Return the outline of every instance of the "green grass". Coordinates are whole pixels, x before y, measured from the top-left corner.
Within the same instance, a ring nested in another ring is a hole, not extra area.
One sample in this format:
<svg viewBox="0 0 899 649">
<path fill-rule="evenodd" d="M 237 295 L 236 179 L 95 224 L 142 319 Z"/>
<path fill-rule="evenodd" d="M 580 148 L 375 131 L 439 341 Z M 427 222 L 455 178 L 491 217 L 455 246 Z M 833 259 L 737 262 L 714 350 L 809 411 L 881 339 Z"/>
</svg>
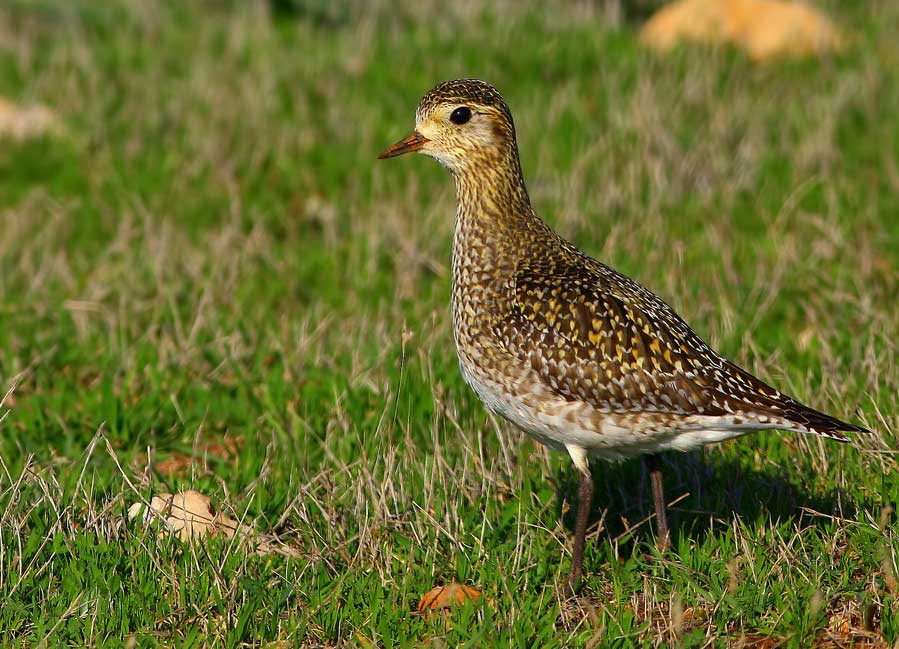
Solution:
<svg viewBox="0 0 899 649">
<path fill-rule="evenodd" d="M 889 509 L 899 501 L 896 449 L 899 426 L 899 208 L 899 5 L 874 0 L 826 4 L 851 37 L 848 51 L 830 60 L 754 66 L 734 50 L 686 49 L 659 59 L 638 46 L 635 25 L 605 26 L 587 3 L 562 3 L 548 12 L 538 4 L 279 1 L 276 16 L 254 2 L 15 1 L 0 8 L 0 96 L 50 104 L 64 120 L 65 135 L 0 146 L 0 394 L 12 390 L 0 411 L 0 641 L 9 646 L 547 646 L 752 646 L 768 635 L 785 647 L 890 645 L 899 639 L 896 523 Z M 674 550 L 661 556 L 654 550 L 648 484 L 639 462 L 597 466 L 594 523 L 581 599 L 567 602 L 558 588 L 568 570 L 575 478 L 569 464 L 488 415 L 458 374 L 448 312 L 453 189 L 446 172 L 426 158 L 376 162 L 376 153 L 411 129 L 416 100 L 436 82 L 459 76 L 485 77 L 502 89 L 515 114 L 526 177 L 537 209 L 567 238 L 659 292 L 720 351 L 809 404 L 873 429 L 847 447 L 807 437 L 763 433 L 666 460 L 666 491 L 673 500 Z M 188 546 L 126 520 L 127 507 L 155 493 L 190 488 L 209 494 L 218 507 L 300 548 L 302 558 L 260 557 L 224 539 Z M 491 600 L 434 616 L 412 615 L 414 603 L 433 586 L 455 580 L 474 586 Z M 155 465 L 197 448 L 194 469 L 163 475 Z M 243 444 L 237 455 L 201 452 L 226 434 Z"/>
</svg>

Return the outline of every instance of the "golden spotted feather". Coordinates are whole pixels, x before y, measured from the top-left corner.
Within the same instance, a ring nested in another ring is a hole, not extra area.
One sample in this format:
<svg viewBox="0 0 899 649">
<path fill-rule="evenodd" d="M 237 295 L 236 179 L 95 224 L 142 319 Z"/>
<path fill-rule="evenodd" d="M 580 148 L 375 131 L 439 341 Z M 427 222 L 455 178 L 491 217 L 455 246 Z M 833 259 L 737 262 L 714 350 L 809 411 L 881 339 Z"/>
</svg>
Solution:
<svg viewBox="0 0 899 649">
<path fill-rule="evenodd" d="M 510 353 L 529 364 L 552 391 L 567 400 L 587 402 L 603 414 L 652 413 L 687 416 L 728 417 L 734 424 L 786 420 L 841 442 L 849 440 L 836 430 L 862 430 L 797 402 L 720 356 L 709 346 L 665 302 L 639 284 L 557 239 L 557 254 L 522 260 L 514 276 L 514 307 L 497 325 L 496 332 Z"/>
</svg>

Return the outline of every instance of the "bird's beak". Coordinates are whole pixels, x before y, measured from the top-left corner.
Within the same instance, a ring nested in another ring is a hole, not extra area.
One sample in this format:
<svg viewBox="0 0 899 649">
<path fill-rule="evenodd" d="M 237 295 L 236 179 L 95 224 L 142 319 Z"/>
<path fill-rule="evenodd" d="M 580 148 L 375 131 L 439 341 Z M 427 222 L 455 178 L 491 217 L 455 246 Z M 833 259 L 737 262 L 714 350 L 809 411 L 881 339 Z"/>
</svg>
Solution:
<svg viewBox="0 0 899 649">
<path fill-rule="evenodd" d="M 413 131 L 412 133 L 398 142 L 390 146 L 379 155 L 377 159 L 384 159 L 399 156 L 411 152 L 419 151 L 429 140 L 416 131 Z"/>
</svg>

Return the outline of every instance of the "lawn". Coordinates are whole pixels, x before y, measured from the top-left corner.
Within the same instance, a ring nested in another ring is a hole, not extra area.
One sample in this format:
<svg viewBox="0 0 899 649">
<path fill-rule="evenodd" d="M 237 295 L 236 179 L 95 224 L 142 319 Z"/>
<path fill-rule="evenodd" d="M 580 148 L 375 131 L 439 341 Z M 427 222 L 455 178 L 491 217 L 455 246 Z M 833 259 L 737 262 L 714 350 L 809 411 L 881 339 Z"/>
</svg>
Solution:
<svg viewBox="0 0 899 649">
<path fill-rule="evenodd" d="M 590 2 L 398 2 L 53 0 L 12 0 L 0 6 L 0 96 L 50 105 L 63 122 L 56 134 L 20 142 L 0 140 L 0 398 L 0 615 L 2 646 L 617 647 L 639 646 L 888 647 L 899 640 L 899 528 L 893 511 L 899 496 L 899 109 L 899 2 L 821 2 L 849 36 L 845 52 L 823 60 L 754 64 L 732 49 L 687 48 L 659 58 L 639 46 L 636 15 L 615 26 Z M 550 452 L 487 413 L 458 373 L 448 308 L 454 189 L 446 170 L 421 157 L 382 162 L 375 155 L 411 130 L 417 101 L 434 83 L 463 75 L 487 79 L 501 88 L 515 115 L 524 170 L 536 208 L 563 236 L 661 294 L 719 351 L 802 401 L 873 430 L 846 445 L 770 431 L 664 459 L 674 541 L 669 553 L 655 551 L 650 489 L 641 463 L 595 464 L 596 492 L 581 597 L 571 600 L 560 587 L 569 567 L 577 479 L 568 458 Z M 206 493 L 217 508 L 286 544 L 293 556 L 266 555 L 221 536 L 189 544 L 127 518 L 129 506 L 187 488 Z M 483 595 L 447 612 L 417 614 L 414 605 L 431 587 L 463 582 Z"/>
</svg>

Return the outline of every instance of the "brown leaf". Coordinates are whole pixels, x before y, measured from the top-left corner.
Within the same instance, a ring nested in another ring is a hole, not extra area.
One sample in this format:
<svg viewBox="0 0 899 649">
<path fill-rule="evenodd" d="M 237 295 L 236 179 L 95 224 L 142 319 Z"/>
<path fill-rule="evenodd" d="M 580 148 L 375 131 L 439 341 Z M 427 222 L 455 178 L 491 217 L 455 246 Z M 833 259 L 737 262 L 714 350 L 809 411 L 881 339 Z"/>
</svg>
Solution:
<svg viewBox="0 0 899 649">
<path fill-rule="evenodd" d="M 185 475 L 194 463 L 194 457 L 181 453 L 177 453 L 171 455 L 163 460 L 158 462 L 154 465 L 159 474 L 169 478 Z"/>
<path fill-rule="evenodd" d="M 214 537 L 222 536 L 227 539 L 237 537 L 253 546 L 257 554 L 263 555 L 273 553 L 291 557 L 301 556 L 297 548 L 280 542 L 270 535 L 257 533 L 253 528 L 242 524 L 230 517 L 215 510 L 208 496 L 193 490 L 188 490 L 177 494 L 160 493 L 152 498 L 148 508 L 142 503 L 135 503 L 128 510 L 129 520 L 140 519 L 144 522 L 161 521 L 165 530 L 176 535 L 181 541 L 190 542 L 205 536 Z"/>
<path fill-rule="evenodd" d="M 827 639 L 831 641 L 836 645 L 842 645 L 868 648 L 881 647 L 885 649 L 889 646 L 876 631 L 879 624 L 880 613 L 879 608 L 872 604 L 865 606 L 860 602 L 854 599 L 847 599 L 835 604 L 832 608 L 828 621 L 826 632 Z"/>
<path fill-rule="evenodd" d="M 452 582 L 446 585 L 435 587 L 427 593 L 420 599 L 416 608 L 417 612 L 421 613 L 449 608 L 453 606 L 462 604 L 467 600 L 471 600 L 477 602 L 482 596 L 481 592 L 466 585 L 455 582 Z"/>
<path fill-rule="evenodd" d="M 150 502 L 150 511 L 143 515 L 145 520 L 150 520 L 155 516 L 162 520 L 167 530 L 173 533 L 182 541 L 188 541 L 207 534 L 212 537 L 223 535 L 227 538 L 233 537 L 240 524 L 224 514 L 218 514 L 213 507 L 209 498 L 203 494 L 193 490 L 189 490 L 175 495 L 163 493 L 153 497 Z M 129 509 L 129 518 L 138 518 L 144 511 L 144 504 L 137 503 Z"/>
<path fill-rule="evenodd" d="M 156 471 L 161 475 L 170 478 L 183 476 L 195 465 L 210 457 L 222 460 L 230 460 L 238 457 L 244 445 L 244 439 L 240 437 L 225 436 L 221 441 L 209 442 L 198 447 L 190 454 L 176 452 L 155 464 Z"/>
<path fill-rule="evenodd" d="M 783 646 L 782 642 L 770 636 L 752 634 L 750 635 L 743 635 L 738 638 L 734 646 L 740 649 L 777 649 Z"/>
<path fill-rule="evenodd" d="M 22 106 L 0 97 L 0 137 L 8 137 L 15 140 L 23 140 L 40 136 L 44 134 L 58 129 L 59 125 L 56 115 L 48 108 L 42 105 Z"/>
<path fill-rule="evenodd" d="M 707 617 L 707 613 L 705 609 L 701 607 L 692 607 L 686 608 L 683 612 L 683 618 L 682 618 L 684 622 L 691 622 L 695 620 L 703 620 Z"/>
</svg>

